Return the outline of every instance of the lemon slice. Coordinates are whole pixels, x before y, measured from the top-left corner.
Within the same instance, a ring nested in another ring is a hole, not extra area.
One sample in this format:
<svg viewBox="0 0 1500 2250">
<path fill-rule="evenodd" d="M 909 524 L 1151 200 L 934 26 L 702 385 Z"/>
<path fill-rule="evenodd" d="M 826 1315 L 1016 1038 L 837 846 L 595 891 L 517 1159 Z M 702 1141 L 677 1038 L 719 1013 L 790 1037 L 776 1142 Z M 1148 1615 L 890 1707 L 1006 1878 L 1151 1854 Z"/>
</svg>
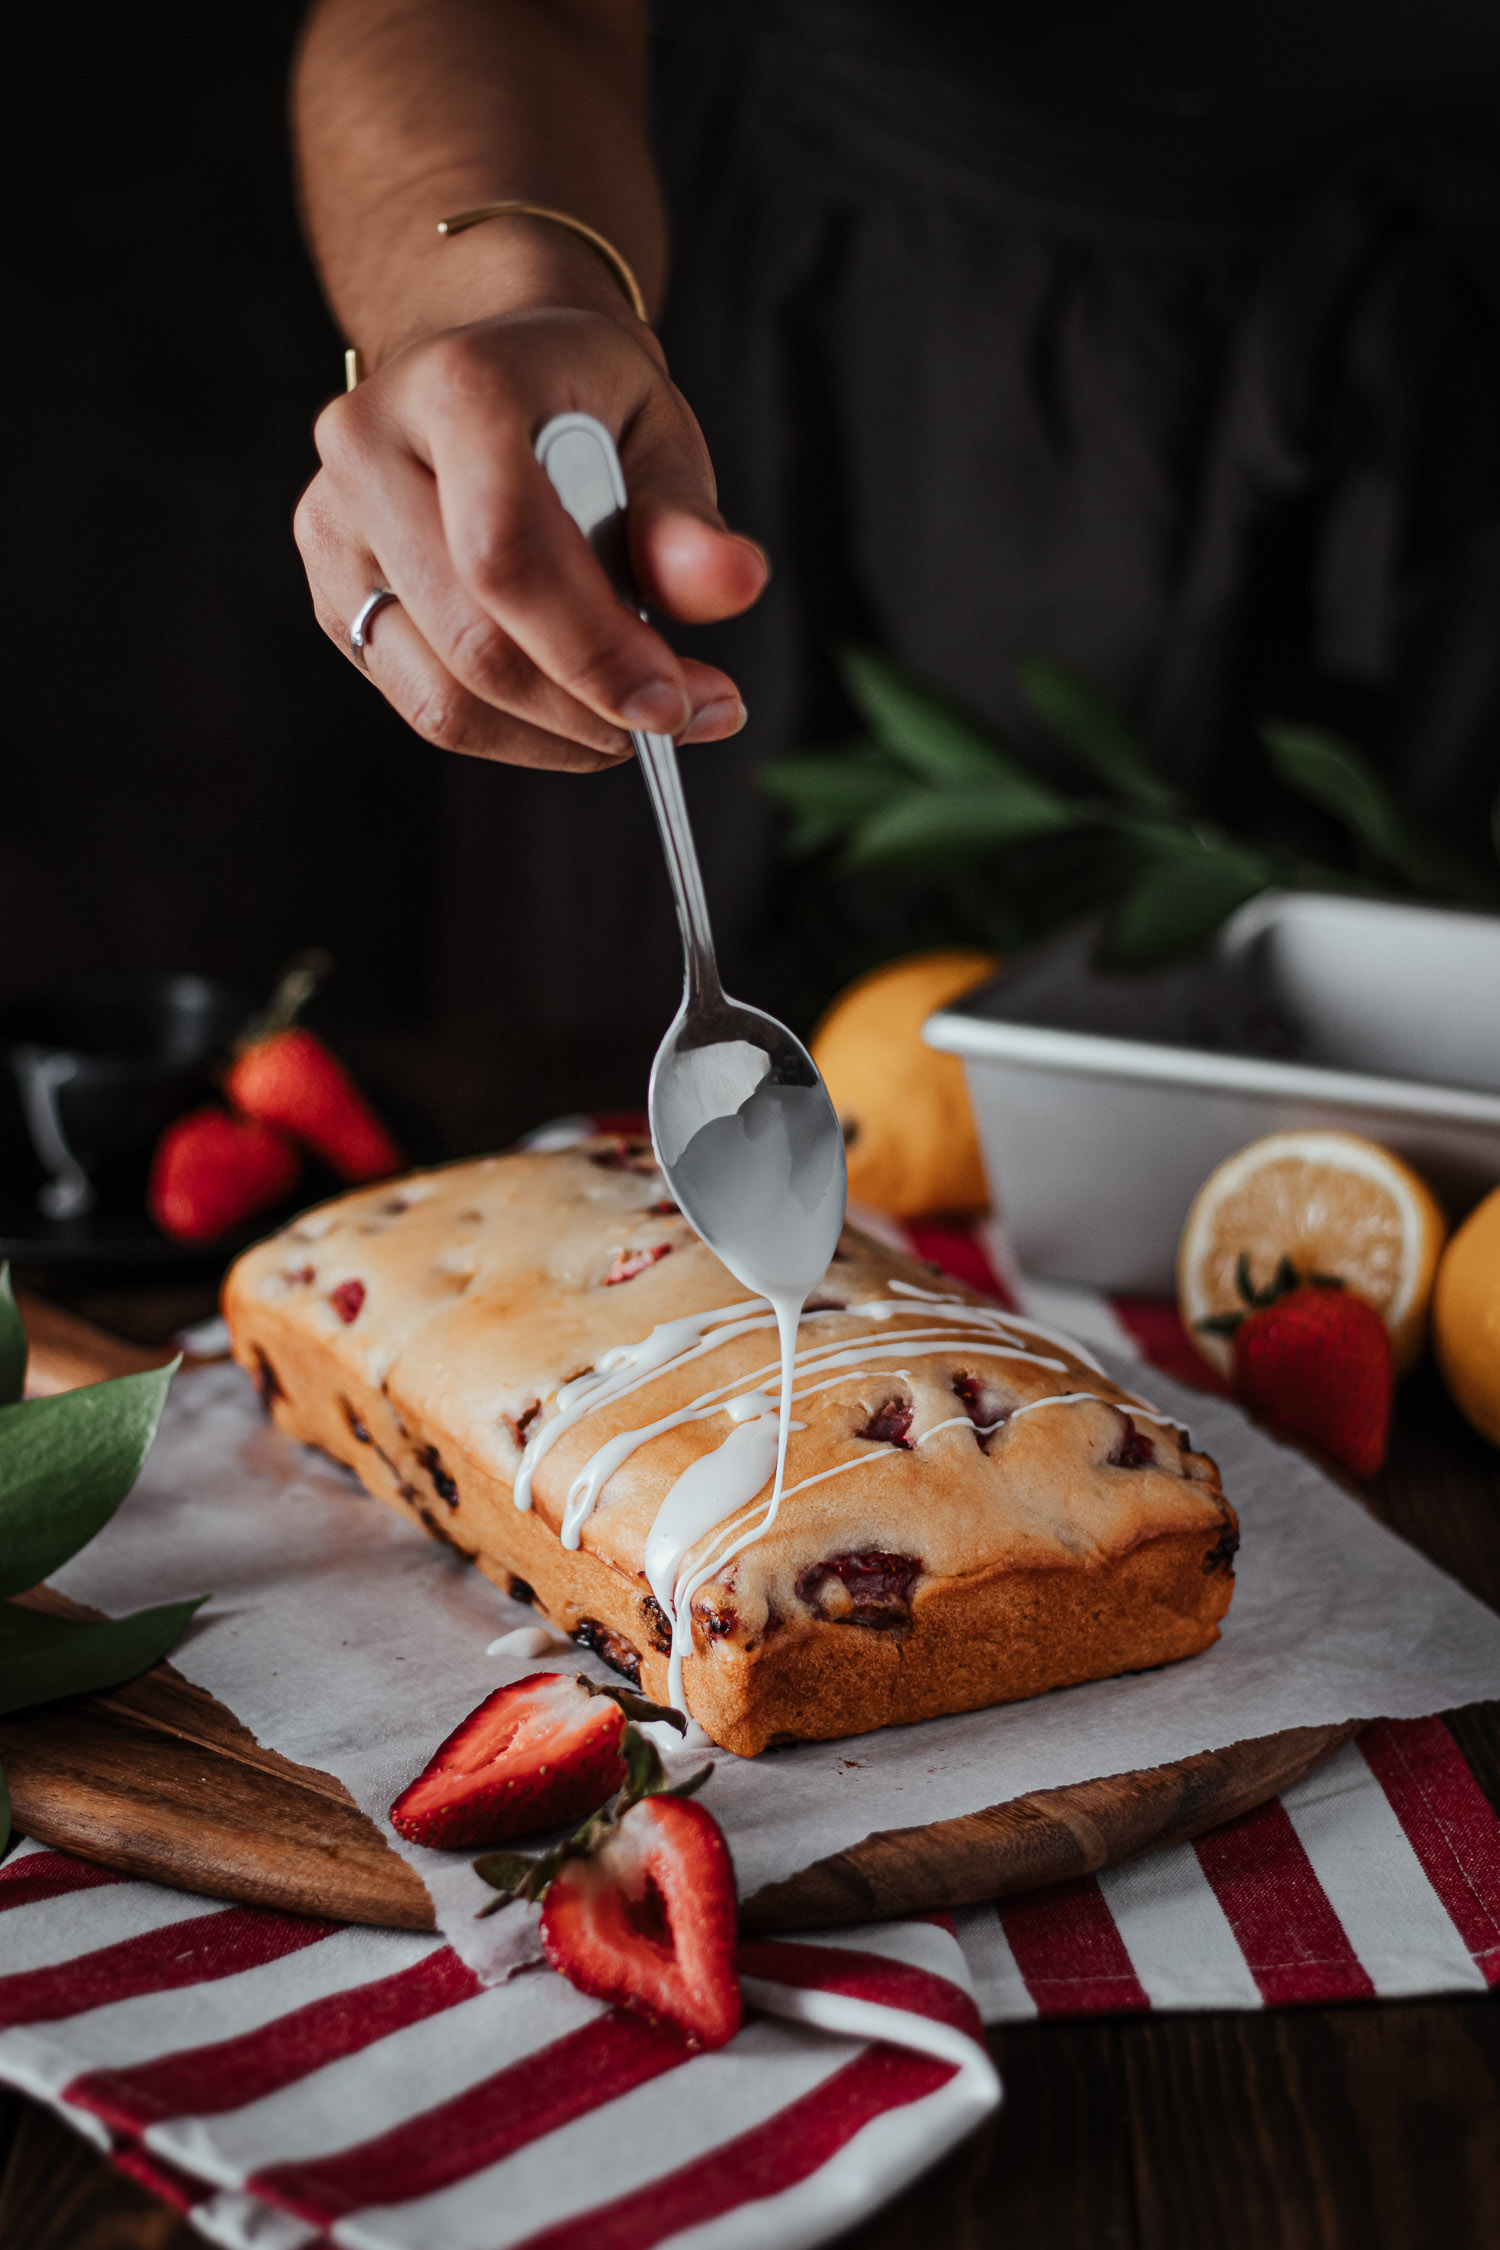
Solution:
<svg viewBox="0 0 1500 2250">
<path fill-rule="evenodd" d="M 1247 1308 L 1238 1283 L 1239 1260 L 1244 1254 L 1253 1286 L 1264 1291 L 1285 1257 L 1303 1280 L 1315 1274 L 1336 1277 L 1377 1309 L 1390 1332 L 1395 1368 L 1402 1373 L 1420 1356 L 1434 1276 L 1447 1231 L 1444 1215 L 1424 1181 L 1386 1149 L 1353 1134 L 1312 1130 L 1268 1135 L 1228 1159 L 1209 1176 L 1190 1210 L 1178 1252 L 1178 1296 L 1182 1321 L 1200 1354 L 1224 1374 L 1231 1368 L 1232 1341 L 1202 1330 L 1201 1321 Z"/>
</svg>

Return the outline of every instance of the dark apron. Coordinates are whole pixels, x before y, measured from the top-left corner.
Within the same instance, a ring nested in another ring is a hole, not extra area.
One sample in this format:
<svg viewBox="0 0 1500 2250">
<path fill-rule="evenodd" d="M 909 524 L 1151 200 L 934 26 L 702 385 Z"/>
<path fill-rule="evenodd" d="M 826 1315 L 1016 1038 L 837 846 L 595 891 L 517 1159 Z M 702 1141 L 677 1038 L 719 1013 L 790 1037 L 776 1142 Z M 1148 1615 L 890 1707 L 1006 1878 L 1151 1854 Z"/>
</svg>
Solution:
<svg viewBox="0 0 1500 2250">
<path fill-rule="evenodd" d="M 1412 806 L 1452 826 L 1487 821 L 1500 771 L 1500 78 L 1488 56 L 1455 96 L 1449 82 L 1340 100 L 1314 88 L 1270 111 L 1258 98 L 1219 115 L 1190 88 L 1146 100 L 1111 83 L 1108 57 L 1067 103 L 973 29 L 1006 11 L 857 5 L 851 0 L 668 0 L 657 19 L 657 138 L 673 219 L 673 277 L 664 335 L 674 376 L 704 424 L 727 518 L 766 544 L 776 569 L 769 595 L 747 619 L 676 638 L 736 674 L 752 717 L 737 743 L 684 755 L 728 982 L 773 1000 L 775 816 L 752 779 L 765 757 L 849 731 L 828 650 L 846 638 L 877 644 L 1047 764 L 1050 751 L 1015 696 L 1010 661 L 1027 650 L 1060 657 L 1121 701 L 1171 769 L 1235 823 L 1255 820 L 1265 791 L 1253 723 L 1268 713 L 1340 726 L 1377 759 Z M 629 770 L 597 781 L 507 776 L 513 943 L 544 1037 L 598 1040 L 643 1063 L 676 998 L 675 936 L 639 778 Z"/>
</svg>

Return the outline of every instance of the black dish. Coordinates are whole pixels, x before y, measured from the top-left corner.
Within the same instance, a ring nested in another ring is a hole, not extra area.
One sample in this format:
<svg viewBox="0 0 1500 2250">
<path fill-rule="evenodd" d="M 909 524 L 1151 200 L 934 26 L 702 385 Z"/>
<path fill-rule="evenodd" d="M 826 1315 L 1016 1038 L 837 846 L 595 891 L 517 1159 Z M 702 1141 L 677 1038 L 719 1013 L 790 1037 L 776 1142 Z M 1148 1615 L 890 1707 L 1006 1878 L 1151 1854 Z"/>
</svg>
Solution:
<svg viewBox="0 0 1500 2250">
<path fill-rule="evenodd" d="M 0 1040 L 7 1066 L 0 1082 L 0 1254 L 28 1264 L 190 1264 L 224 1256 L 229 1244 L 196 1251 L 161 1236 L 146 1216 L 145 1193 L 152 1153 L 163 1129 L 175 1118 L 215 1095 L 215 1075 L 249 1018 L 249 1004 L 233 989 L 197 975 L 102 979 L 15 1002 L 0 1015 Z M 38 1199 L 63 1169 L 83 1181 L 73 1203 L 48 1214 Z M 49 1115 L 78 1171 L 62 1166 L 49 1142 Z"/>
</svg>

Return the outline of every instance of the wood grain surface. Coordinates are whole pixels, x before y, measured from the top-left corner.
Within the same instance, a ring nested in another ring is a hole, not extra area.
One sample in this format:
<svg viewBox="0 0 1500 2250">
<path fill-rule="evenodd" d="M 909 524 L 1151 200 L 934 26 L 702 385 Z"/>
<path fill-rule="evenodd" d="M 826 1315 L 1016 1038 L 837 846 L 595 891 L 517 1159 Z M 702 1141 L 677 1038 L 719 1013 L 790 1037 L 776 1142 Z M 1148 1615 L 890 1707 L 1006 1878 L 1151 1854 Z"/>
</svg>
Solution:
<svg viewBox="0 0 1500 2250">
<path fill-rule="evenodd" d="M 1476 2250 L 1500 2240 L 1500 2010 L 1492 1999 L 1466 1998 L 1268 2011 L 1042 2021 L 989 2033 L 1006 2092 L 1001 2112 L 930 2173 L 840 2243 L 847 2250 L 1197 2250 Z M 202 2241 L 187 2221 L 120 2173 L 93 2147 L 32 2102 L 0 2092 L 0 2242 L 6 2250 L 186 2250 Z M 1500 1455 L 1465 1428 L 1429 1368 L 1404 1385 L 1389 1466 L 1365 1493 L 1374 1511 L 1492 1606 L 1500 1607 Z M 1500 1706 L 1485 1705 L 1447 1717 L 1480 1786 L 1500 1808 Z"/>
<path fill-rule="evenodd" d="M 1089 1874 L 1168 1842 L 1194 1837 L 1278 1795 L 1358 1732 L 1361 1721 L 1337 1727 L 1305 1728 L 1243 1742 L 1170 1765 L 1024 1796 L 958 1819 L 884 1832 L 752 1895 L 742 1907 L 742 1926 L 755 1931 L 784 1931 L 849 1924 L 975 1903 Z"/>
<path fill-rule="evenodd" d="M 262 1747 L 225 1706 L 164 1663 L 122 1688 L 0 1718 L 0 1763 L 7 1775 L 16 1827 L 36 1840 L 130 1874 L 232 1900 L 359 1923 L 414 1929 L 433 1928 L 432 1906 L 420 1879 L 390 1847 L 338 1780 Z M 22 1598 L 55 1614 L 96 1615 L 46 1588 Z"/>
<path fill-rule="evenodd" d="M 229 1710 L 164 1663 L 128 1686 L 0 1719 L 0 1751 L 18 1828 L 45 1843 L 138 1876 L 219 1897 L 361 1923 L 407 1928 L 432 1927 L 431 1905 L 419 1880 L 332 1776 L 294 1764 L 260 1744 Z M 948 1821 L 879 1833 L 746 1899 L 740 1919 L 748 1931 L 781 1931 L 859 1922 L 972 1903 L 1089 1873 L 1160 1844 L 1195 1835 L 1278 1794 L 1358 1730 L 1356 1725 L 1294 1730 L 1193 1757 L 1172 1766 L 1036 1793 Z M 28 1301 L 33 1379 L 56 1389 L 121 1371 L 121 1346 L 63 1314 L 45 1331 Z M 48 1588 L 26 1598 L 57 1613 L 86 1614 Z"/>
</svg>

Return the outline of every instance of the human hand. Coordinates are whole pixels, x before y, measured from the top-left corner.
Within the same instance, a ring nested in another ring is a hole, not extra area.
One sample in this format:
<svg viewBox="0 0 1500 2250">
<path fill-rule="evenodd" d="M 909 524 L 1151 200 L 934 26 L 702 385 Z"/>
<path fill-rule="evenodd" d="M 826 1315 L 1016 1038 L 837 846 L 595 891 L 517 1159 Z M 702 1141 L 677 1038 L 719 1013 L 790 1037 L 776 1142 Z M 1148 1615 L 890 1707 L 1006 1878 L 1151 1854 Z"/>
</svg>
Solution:
<svg viewBox="0 0 1500 2250">
<path fill-rule="evenodd" d="M 320 624 L 350 660 L 349 623 L 373 588 L 387 586 L 399 597 L 372 620 L 364 662 L 373 681 L 415 731 L 438 746 L 505 762 L 584 772 L 602 769 L 629 755 L 631 727 L 704 742 L 737 733 L 745 717 L 734 682 L 715 668 L 675 655 L 656 632 L 621 603 L 533 456 L 535 435 L 556 413 L 589 411 L 616 437 L 629 493 L 630 554 L 642 598 L 683 623 L 705 623 L 738 614 L 757 600 L 769 573 L 759 548 L 722 525 L 706 445 L 649 331 L 587 308 L 548 306 L 502 315 L 413 343 L 321 414 L 314 433 L 322 466 L 298 504 L 294 526 Z"/>
</svg>

